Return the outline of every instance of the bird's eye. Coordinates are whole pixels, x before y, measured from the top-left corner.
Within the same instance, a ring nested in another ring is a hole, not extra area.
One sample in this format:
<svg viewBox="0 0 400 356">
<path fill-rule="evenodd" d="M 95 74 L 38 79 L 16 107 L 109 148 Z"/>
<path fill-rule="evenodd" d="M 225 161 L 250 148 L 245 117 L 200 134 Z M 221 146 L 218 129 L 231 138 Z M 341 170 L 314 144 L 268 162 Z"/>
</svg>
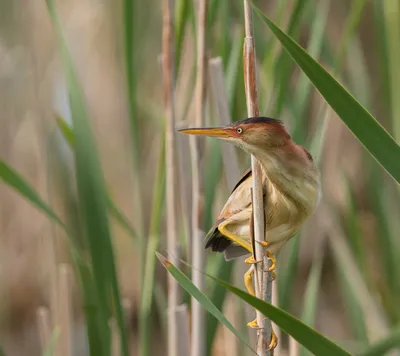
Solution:
<svg viewBox="0 0 400 356">
<path fill-rule="evenodd" d="M 237 133 L 241 134 L 243 131 L 243 129 L 239 127 L 238 129 L 237 127 Z"/>
</svg>

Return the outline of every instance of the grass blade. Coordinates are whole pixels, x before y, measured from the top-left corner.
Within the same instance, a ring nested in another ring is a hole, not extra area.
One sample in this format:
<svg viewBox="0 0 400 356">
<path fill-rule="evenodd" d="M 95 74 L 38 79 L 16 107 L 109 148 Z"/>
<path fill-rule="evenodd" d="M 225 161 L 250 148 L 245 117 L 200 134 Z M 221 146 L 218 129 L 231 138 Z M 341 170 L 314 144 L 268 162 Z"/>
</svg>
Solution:
<svg viewBox="0 0 400 356">
<path fill-rule="evenodd" d="M 221 254 L 216 262 L 212 275 L 216 275 L 218 279 L 225 280 L 231 280 L 235 264 L 231 261 L 227 262 Z M 206 314 L 206 354 L 210 356 L 213 343 L 215 338 L 218 325 L 218 320 L 210 314 Z M 214 283 L 212 289 L 210 298 L 211 302 L 215 305 L 217 309 L 222 310 L 223 304 L 225 300 L 227 293 L 226 289 L 219 285 Z"/>
<path fill-rule="evenodd" d="M 107 198 L 108 208 L 111 215 L 122 228 L 132 237 L 134 242 L 138 242 L 136 238 L 137 234 L 133 227 L 126 216 L 122 212 L 115 204 L 112 199 L 108 193 Z M 75 140 L 72 128 L 68 124 L 65 120 L 58 116 L 57 115 L 56 120 L 57 124 L 64 138 L 72 151 L 74 149 Z"/>
<path fill-rule="evenodd" d="M 400 139 L 400 101 L 395 99 L 400 89 L 400 70 L 399 66 L 400 58 L 400 44 L 399 40 L 400 28 L 400 3 L 397 1 L 383 0 L 382 2 L 384 17 L 384 22 L 386 31 L 387 51 L 388 49 L 387 60 L 388 69 L 390 74 L 388 78 L 391 95 L 393 99 L 391 103 L 393 134 L 398 142 Z"/>
<path fill-rule="evenodd" d="M 45 350 L 43 351 L 42 356 L 53 356 L 55 352 L 55 347 L 58 341 L 60 334 L 60 330 L 57 326 L 53 331 L 48 344 Z M 1 352 L 0 354 L 1 356 Z"/>
<path fill-rule="evenodd" d="M 65 70 L 75 138 L 75 162 L 79 209 L 84 228 L 85 236 L 88 240 L 93 278 L 97 301 L 96 306 L 100 315 L 101 345 L 90 345 L 91 349 L 101 350 L 100 355 L 109 355 L 111 346 L 111 337 L 108 320 L 114 310 L 119 330 L 122 354 L 128 356 L 128 344 L 116 272 L 115 261 L 108 222 L 107 205 L 107 197 L 99 159 L 91 129 L 83 94 L 77 78 L 55 7 L 52 0 L 48 0 L 47 5 L 59 42 Z M 94 350 L 90 350 L 93 355 Z"/>
<path fill-rule="evenodd" d="M 209 298 L 200 291 L 186 276 L 169 261 L 165 257 L 160 254 L 156 252 L 157 257 L 164 266 L 168 271 L 188 293 L 194 298 L 212 315 L 220 322 L 230 330 L 235 336 L 252 350 L 254 351 L 247 343 L 246 338 L 240 334 L 226 318 L 216 306 L 211 302 Z"/>
<path fill-rule="evenodd" d="M 264 315 L 270 319 L 279 327 L 294 338 L 301 344 L 316 355 L 333 356 L 338 356 L 343 355 L 350 356 L 348 352 L 341 348 L 333 342 L 303 323 L 295 317 L 265 301 L 259 299 L 228 283 L 209 276 L 218 283 L 226 288 L 244 301 L 260 311 Z"/>
<path fill-rule="evenodd" d="M 142 291 L 139 315 L 139 341 L 140 349 L 139 353 L 143 356 L 150 355 L 151 343 L 151 317 L 154 292 L 156 283 L 155 278 L 155 272 L 156 262 L 155 253 L 158 247 L 160 238 L 160 232 L 161 218 L 164 206 L 165 190 L 165 142 L 162 142 L 159 158 L 158 169 L 155 184 L 150 227 L 145 262 Z"/>
<path fill-rule="evenodd" d="M 31 187 L 29 183 L 24 180 L 20 175 L 2 160 L 0 158 L 0 179 L 6 184 L 11 187 L 15 190 L 22 196 L 31 202 L 40 210 L 45 213 L 48 217 L 54 221 L 61 227 L 66 230 L 65 225 L 52 209 L 44 202 L 36 191 Z"/>
<path fill-rule="evenodd" d="M 349 356 L 349 353 L 293 316 L 280 309 L 237 288 L 228 283 L 211 276 L 206 275 L 250 305 L 257 309 L 264 315 L 272 320 L 279 327 L 316 355 L 333 356 Z M 241 340 L 245 344 L 248 346 L 244 337 L 239 334 L 224 316 L 211 302 L 205 295 L 200 292 L 186 276 L 163 256 L 157 253 L 159 260 L 173 277 L 194 297 L 212 314 Z"/>
<path fill-rule="evenodd" d="M 366 109 L 338 82 L 298 44 L 281 30 L 257 8 L 254 6 L 255 11 L 259 16 L 271 30 L 301 69 L 306 74 L 313 84 L 346 125 L 360 141 L 370 153 L 388 172 L 399 184 L 400 182 L 400 147 L 386 131 Z"/>
</svg>

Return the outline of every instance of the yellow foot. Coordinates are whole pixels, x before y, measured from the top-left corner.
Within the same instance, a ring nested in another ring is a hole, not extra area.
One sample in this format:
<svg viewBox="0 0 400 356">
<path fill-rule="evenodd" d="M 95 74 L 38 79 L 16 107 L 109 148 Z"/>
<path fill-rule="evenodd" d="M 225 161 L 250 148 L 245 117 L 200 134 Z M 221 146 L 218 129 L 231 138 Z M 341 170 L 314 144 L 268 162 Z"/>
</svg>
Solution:
<svg viewBox="0 0 400 356">
<path fill-rule="evenodd" d="M 268 351 L 272 350 L 276 348 L 278 344 L 278 339 L 276 335 L 273 330 L 272 328 L 271 330 L 271 339 L 270 343 L 268 347 Z M 254 320 L 248 323 L 247 326 L 254 329 L 259 329 L 258 322 L 257 324 L 257 319 L 254 319 Z"/>
<path fill-rule="evenodd" d="M 271 339 L 268 349 L 268 351 L 273 350 L 277 347 L 278 343 L 278 339 L 276 335 L 272 329 L 271 331 Z"/>
<path fill-rule="evenodd" d="M 272 264 L 269 268 L 264 271 L 266 272 L 270 272 L 275 270 L 276 266 L 276 259 L 274 255 L 269 251 L 267 251 L 266 254 L 269 259 L 271 259 L 272 263 Z"/>
<path fill-rule="evenodd" d="M 247 326 L 254 329 L 258 329 L 259 327 L 257 321 L 257 319 L 254 319 L 254 320 L 248 323 L 247 322 Z"/>
<path fill-rule="evenodd" d="M 253 255 L 248 258 L 244 260 L 245 264 L 256 264 L 262 262 L 260 261 L 255 260 L 254 255 Z"/>
</svg>

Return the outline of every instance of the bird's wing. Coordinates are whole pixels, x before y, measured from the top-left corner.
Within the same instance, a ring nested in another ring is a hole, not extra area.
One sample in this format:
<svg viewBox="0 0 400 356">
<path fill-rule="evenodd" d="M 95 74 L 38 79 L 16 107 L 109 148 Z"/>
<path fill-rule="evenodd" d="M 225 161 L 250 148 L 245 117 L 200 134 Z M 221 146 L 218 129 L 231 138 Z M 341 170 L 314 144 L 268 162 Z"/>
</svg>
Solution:
<svg viewBox="0 0 400 356">
<path fill-rule="evenodd" d="M 221 252 L 231 245 L 232 240 L 224 236 L 218 229 L 219 226 L 227 220 L 232 219 L 235 215 L 239 218 L 247 213 L 243 210 L 251 210 L 251 169 L 248 169 L 240 179 L 233 189 L 230 196 L 221 211 L 214 226 L 210 230 L 206 236 L 206 248 L 211 247 L 213 251 L 217 251 Z M 242 212 L 239 216 L 238 214 Z"/>
<path fill-rule="evenodd" d="M 219 223 L 242 211 L 251 205 L 251 197 L 252 179 L 251 169 L 249 169 L 240 179 L 232 191 L 232 192 L 226 203 L 222 209 L 217 219 Z"/>
<path fill-rule="evenodd" d="M 239 187 L 241 183 L 247 179 L 252 175 L 252 171 L 250 167 L 241 177 L 237 183 L 236 184 L 231 193 L 231 194 Z"/>
</svg>

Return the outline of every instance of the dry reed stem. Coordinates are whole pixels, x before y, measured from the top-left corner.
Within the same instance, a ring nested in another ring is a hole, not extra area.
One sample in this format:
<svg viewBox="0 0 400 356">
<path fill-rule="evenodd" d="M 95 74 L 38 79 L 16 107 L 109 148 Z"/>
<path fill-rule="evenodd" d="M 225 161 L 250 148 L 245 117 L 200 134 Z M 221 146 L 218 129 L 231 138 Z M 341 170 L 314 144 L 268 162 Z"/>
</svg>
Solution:
<svg viewBox="0 0 400 356">
<path fill-rule="evenodd" d="M 58 269 L 58 279 L 59 283 L 58 294 L 58 302 L 59 308 L 58 312 L 59 316 L 59 323 L 61 331 L 57 349 L 58 352 L 57 355 L 68 356 L 72 356 L 73 354 L 72 330 L 73 330 L 72 310 L 71 285 L 73 275 L 71 266 L 67 264 L 61 264 Z"/>
<path fill-rule="evenodd" d="M 176 313 L 176 317 L 178 325 L 178 330 L 180 331 L 179 338 L 179 342 L 178 349 L 180 355 L 189 355 L 190 351 L 190 336 L 189 329 L 190 331 L 189 314 L 188 309 L 186 304 L 182 304 L 174 309 L 173 313 Z"/>
<path fill-rule="evenodd" d="M 193 194 L 192 201 L 192 261 L 193 265 L 192 272 L 192 282 L 203 292 L 205 283 L 203 273 L 201 272 L 204 268 L 205 262 L 205 250 L 203 245 L 202 232 L 200 226 L 200 214 L 201 181 L 199 172 L 200 152 L 196 136 L 191 136 L 190 141 L 192 164 L 192 178 L 193 182 L 192 189 Z M 197 127 L 201 127 L 204 121 L 205 105 L 206 73 L 206 56 L 205 47 L 206 25 L 206 0 L 198 0 L 197 17 L 197 65 L 196 88 L 196 104 L 195 123 Z M 201 356 L 205 354 L 205 313 L 203 308 L 199 302 L 194 298 L 192 298 L 192 315 L 191 356 Z"/>
<path fill-rule="evenodd" d="M 288 349 L 289 356 L 299 356 L 300 352 L 300 346 L 296 340 L 293 337 L 289 336 L 289 351 Z"/>
<path fill-rule="evenodd" d="M 176 165 L 175 142 L 175 113 L 174 92 L 175 88 L 174 77 L 174 31 L 173 24 L 174 4 L 174 0 L 164 0 L 163 17 L 162 50 L 164 95 L 166 119 L 166 176 L 167 234 L 167 248 L 171 256 L 171 262 L 178 267 L 179 261 L 175 259 L 175 251 L 177 243 L 176 214 L 175 190 L 176 184 Z M 178 355 L 178 326 L 175 313 L 168 313 L 168 352 L 169 356 L 174 356 Z M 172 310 L 180 304 L 180 293 L 178 284 L 171 275 L 168 275 L 168 309 Z"/>
<path fill-rule="evenodd" d="M 44 307 L 39 307 L 36 312 L 37 322 L 39 332 L 41 351 L 44 352 L 50 341 L 51 335 L 51 329 L 50 312 L 48 308 Z"/>
<path fill-rule="evenodd" d="M 225 85 L 222 60 L 220 56 L 209 61 L 210 85 L 217 109 L 219 122 L 222 125 L 227 125 L 231 123 L 231 119 L 229 109 L 226 89 Z M 227 145 L 223 144 L 221 148 L 223 161 L 225 168 L 226 177 L 230 191 L 235 186 L 240 176 L 239 164 L 235 150 L 234 145 Z"/>
<path fill-rule="evenodd" d="M 245 40 L 244 41 L 244 78 L 248 116 L 251 117 L 259 116 L 257 85 L 256 72 L 256 59 L 253 35 L 253 19 L 251 5 L 247 0 L 244 0 Z M 253 214 L 253 231 L 252 242 L 254 257 L 258 260 L 263 261 L 263 257 L 266 253 L 265 249 L 259 242 L 265 241 L 264 214 L 261 168 L 253 155 L 251 158 L 253 183 L 252 190 Z M 269 296 L 271 299 L 263 299 L 271 303 L 272 294 L 266 292 L 272 289 L 272 278 L 271 273 L 264 272 L 265 268 L 264 261 L 255 265 L 255 286 L 256 296 L 261 299 L 265 298 Z M 270 321 L 267 321 L 259 311 L 256 311 L 258 327 L 259 326 L 256 351 L 258 355 L 272 355 L 274 351 L 267 351 L 271 337 L 271 330 Z M 271 286 L 263 286 L 263 281 L 268 282 Z M 268 274 L 271 276 L 264 276 Z"/>
</svg>

